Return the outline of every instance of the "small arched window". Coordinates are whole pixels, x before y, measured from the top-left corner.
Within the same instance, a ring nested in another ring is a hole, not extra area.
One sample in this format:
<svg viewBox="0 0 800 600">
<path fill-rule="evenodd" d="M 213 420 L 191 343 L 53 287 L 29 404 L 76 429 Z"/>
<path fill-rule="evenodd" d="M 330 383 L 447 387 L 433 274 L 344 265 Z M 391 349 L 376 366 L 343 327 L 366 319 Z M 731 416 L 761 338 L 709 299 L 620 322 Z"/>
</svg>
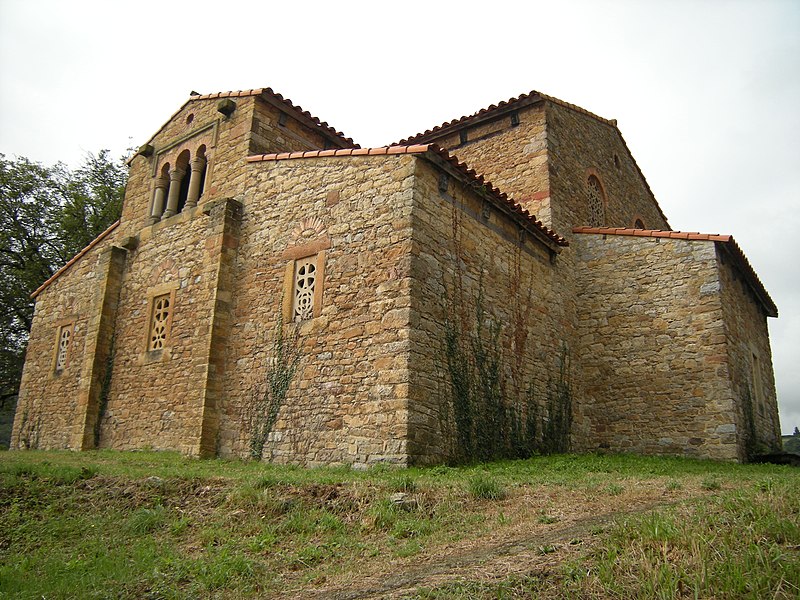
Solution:
<svg viewBox="0 0 800 600">
<path fill-rule="evenodd" d="M 644 229 L 646 228 L 644 223 L 642 219 L 641 218 L 637 218 L 634 223 L 634 228 L 637 229 Z"/>
<path fill-rule="evenodd" d="M 180 188 L 178 200 L 177 211 L 179 213 L 184 209 L 188 197 L 190 178 L 190 171 L 189 167 L 190 153 L 188 149 L 182 151 L 179 155 L 176 162 L 176 167 L 181 170 L 183 174 L 179 182 Z"/>
<path fill-rule="evenodd" d="M 601 184 L 598 178 L 594 175 L 589 175 L 587 182 L 587 194 L 589 213 L 589 224 L 592 226 L 605 226 L 605 195 Z"/>
</svg>

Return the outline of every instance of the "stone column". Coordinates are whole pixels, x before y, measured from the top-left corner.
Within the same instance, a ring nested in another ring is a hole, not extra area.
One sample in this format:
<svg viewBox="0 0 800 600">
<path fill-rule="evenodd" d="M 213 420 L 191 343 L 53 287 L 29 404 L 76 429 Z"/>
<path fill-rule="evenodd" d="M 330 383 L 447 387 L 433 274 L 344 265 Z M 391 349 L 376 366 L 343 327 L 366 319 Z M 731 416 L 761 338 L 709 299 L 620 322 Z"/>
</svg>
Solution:
<svg viewBox="0 0 800 600">
<path fill-rule="evenodd" d="M 163 215 L 163 218 L 168 218 L 176 214 L 178 207 L 181 183 L 186 172 L 184 168 L 174 167 L 169 174 L 169 189 L 166 209 Z"/>
<path fill-rule="evenodd" d="M 162 174 L 156 180 L 156 185 L 151 212 L 148 224 L 152 225 L 160 220 L 164 211 L 166 198 L 167 189 L 169 185 L 169 181 L 168 177 Z"/>
<path fill-rule="evenodd" d="M 206 159 L 202 156 L 198 156 L 192 160 L 190 165 L 191 169 L 188 196 L 186 204 L 186 208 L 192 208 L 196 206 L 201 192 L 200 187 L 202 182 L 202 178 L 206 165 Z"/>
</svg>

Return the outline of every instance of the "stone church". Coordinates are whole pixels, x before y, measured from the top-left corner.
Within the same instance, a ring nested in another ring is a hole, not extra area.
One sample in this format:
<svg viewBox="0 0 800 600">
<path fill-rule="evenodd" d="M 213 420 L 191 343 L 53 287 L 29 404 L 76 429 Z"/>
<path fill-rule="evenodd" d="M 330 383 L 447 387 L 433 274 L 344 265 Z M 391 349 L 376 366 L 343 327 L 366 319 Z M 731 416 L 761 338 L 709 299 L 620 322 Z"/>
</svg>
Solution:
<svg viewBox="0 0 800 600">
<path fill-rule="evenodd" d="M 257 456 L 283 463 L 428 465 L 464 458 L 509 455 L 508 449 L 630 452 L 739 460 L 781 447 L 776 396 L 766 317 L 777 317 L 777 308 L 732 236 L 673 231 L 614 121 L 534 91 L 446 123 L 386 147 L 364 148 L 269 88 L 202 95 L 193 94 L 131 159 L 122 217 L 34 292 L 36 305 L 12 437 L 12 448 L 95 448 L 177 450 L 192 456 L 249 456 L 258 432 Z"/>
</svg>

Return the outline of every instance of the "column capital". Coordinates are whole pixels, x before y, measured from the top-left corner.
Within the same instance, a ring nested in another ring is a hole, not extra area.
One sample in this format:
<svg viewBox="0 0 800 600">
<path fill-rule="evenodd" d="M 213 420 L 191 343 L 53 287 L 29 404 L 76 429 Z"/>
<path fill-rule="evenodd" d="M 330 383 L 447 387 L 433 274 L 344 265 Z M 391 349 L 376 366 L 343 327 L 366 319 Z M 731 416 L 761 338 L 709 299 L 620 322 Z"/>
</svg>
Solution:
<svg viewBox="0 0 800 600">
<path fill-rule="evenodd" d="M 170 182 L 180 182 L 185 174 L 187 169 L 175 166 L 170 170 L 169 175 Z"/>
<path fill-rule="evenodd" d="M 207 159 L 202 156 L 197 156 L 190 162 L 190 167 L 192 172 L 200 171 L 205 167 L 207 163 Z"/>
</svg>

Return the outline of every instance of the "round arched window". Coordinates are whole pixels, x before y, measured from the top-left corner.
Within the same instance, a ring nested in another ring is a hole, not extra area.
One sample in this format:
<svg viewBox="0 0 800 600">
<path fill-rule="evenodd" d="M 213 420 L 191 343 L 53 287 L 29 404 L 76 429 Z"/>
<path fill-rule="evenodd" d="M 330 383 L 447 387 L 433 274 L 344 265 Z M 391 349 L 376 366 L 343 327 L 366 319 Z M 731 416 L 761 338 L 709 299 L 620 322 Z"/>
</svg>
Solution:
<svg viewBox="0 0 800 600">
<path fill-rule="evenodd" d="M 589 175 L 587 182 L 587 190 L 589 214 L 589 224 L 592 226 L 605 226 L 605 198 L 603 190 L 599 180 L 595 175 Z"/>
</svg>

